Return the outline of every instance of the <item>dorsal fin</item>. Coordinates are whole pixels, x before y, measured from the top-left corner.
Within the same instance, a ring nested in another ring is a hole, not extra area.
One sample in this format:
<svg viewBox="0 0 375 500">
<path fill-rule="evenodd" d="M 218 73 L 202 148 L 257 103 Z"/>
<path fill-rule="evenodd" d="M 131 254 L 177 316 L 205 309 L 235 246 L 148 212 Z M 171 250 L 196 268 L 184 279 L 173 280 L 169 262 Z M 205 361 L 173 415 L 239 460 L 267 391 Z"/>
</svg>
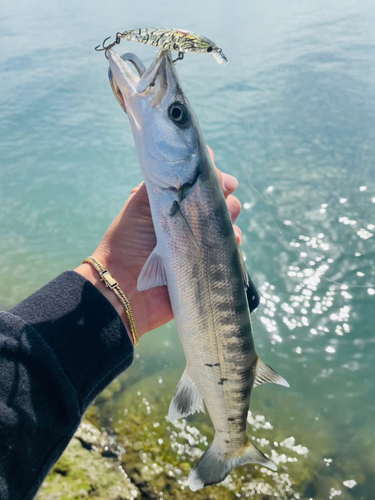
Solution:
<svg viewBox="0 0 375 500">
<path fill-rule="evenodd" d="M 254 311 L 258 306 L 260 302 L 260 297 L 258 292 L 248 273 L 242 252 L 239 246 L 239 252 L 240 260 L 242 275 L 243 279 L 248 302 L 250 313 Z"/>
<path fill-rule="evenodd" d="M 248 288 L 249 286 L 249 276 L 247 271 L 246 266 L 242 252 L 239 246 L 238 249 L 240 258 L 241 268 L 245 288 Z"/>
<path fill-rule="evenodd" d="M 247 288 L 245 288 L 246 293 L 250 312 L 253 312 L 258 306 L 260 302 L 260 296 L 249 274 L 248 275 L 248 279 L 249 283 Z"/>
</svg>

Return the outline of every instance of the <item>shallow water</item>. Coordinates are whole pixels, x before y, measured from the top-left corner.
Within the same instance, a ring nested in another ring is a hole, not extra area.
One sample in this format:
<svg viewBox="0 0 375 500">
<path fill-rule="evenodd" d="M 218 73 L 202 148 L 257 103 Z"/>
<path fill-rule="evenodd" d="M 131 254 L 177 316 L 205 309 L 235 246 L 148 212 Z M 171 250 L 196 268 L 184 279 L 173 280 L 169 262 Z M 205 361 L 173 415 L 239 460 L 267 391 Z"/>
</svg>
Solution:
<svg viewBox="0 0 375 500">
<path fill-rule="evenodd" d="M 318 460 L 320 490 L 300 491 L 301 498 L 374 498 L 375 339 L 374 332 L 375 290 L 375 32 L 375 5 L 365 1 L 310 2 L 306 0 L 223 3 L 190 1 L 187 6 L 168 2 L 81 2 L 7 1 L 0 14 L 0 82 L 0 306 L 8 308 L 67 268 L 73 268 L 92 251 L 131 190 L 141 179 L 128 121 L 113 97 L 106 77 L 106 60 L 92 48 L 115 31 L 144 26 L 180 26 L 208 36 L 221 46 L 231 63 L 223 69 L 209 57 L 188 55 L 178 68 L 184 88 L 198 115 L 206 140 L 215 151 L 217 166 L 239 177 L 238 195 L 244 206 L 238 222 L 244 233 L 243 248 L 251 275 L 264 296 L 254 319 L 254 334 L 260 355 L 292 384 L 287 395 L 281 387 L 261 387 L 253 398 L 253 412 L 268 400 L 267 419 L 276 425 L 280 414 L 297 436 L 309 443 L 308 460 Z M 167 368 L 183 369 L 184 359 L 173 323 L 141 340 L 136 363 L 123 380 L 126 386 L 140 377 L 155 376 Z M 121 48 L 136 51 L 148 64 L 154 55 L 154 48 L 122 43 Z M 349 479 L 357 483 L 352 489 L 344 485 Z"/>
</svg>

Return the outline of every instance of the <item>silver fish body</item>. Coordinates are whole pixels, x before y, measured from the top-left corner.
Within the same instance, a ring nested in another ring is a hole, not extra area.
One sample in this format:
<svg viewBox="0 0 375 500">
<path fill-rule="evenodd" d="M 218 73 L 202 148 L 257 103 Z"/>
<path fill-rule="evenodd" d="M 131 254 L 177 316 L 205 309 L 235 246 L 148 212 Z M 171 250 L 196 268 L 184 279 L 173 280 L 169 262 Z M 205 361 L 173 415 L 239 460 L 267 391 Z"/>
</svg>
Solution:
<svg viewBox="0 0 375 500">
<path fill-rule="evenodd" d="M 132 73 L 126 63 L 111 49 L 108 54 L 112 78 L 112 86 L 120 103 L 127 112 L 133 129 L 139 160 L 147 188 L 157 241 L 157 246 L 146 263 L 138 279 L 138 290 L 145 290 L 154 286 L 167 285 L 174 315 L 187 362 L 185 371 L 178 385 L 169 410 L 169 420 L 185 417 L 197 411 L 204 411 L 203 401 L 215 427 L 215 440 L 195 466 L 189 477 L 189 485 L 194 491 L 208 484 L 215 484 L 223 480 L 233 467 L 249 463 L 260 463 L 274 470 L 277 466 L 250 443 L 245 431 L 252 387 L 271 381 L 288 387 L 287 382 L 258 358 L 253 340 L 250 316 L 246 293 L 247 277 L 222 190 L 206 147 L 197 119 L 182 89 L 170 55 L 166 52 L 139 78 Z"/>
</svg>

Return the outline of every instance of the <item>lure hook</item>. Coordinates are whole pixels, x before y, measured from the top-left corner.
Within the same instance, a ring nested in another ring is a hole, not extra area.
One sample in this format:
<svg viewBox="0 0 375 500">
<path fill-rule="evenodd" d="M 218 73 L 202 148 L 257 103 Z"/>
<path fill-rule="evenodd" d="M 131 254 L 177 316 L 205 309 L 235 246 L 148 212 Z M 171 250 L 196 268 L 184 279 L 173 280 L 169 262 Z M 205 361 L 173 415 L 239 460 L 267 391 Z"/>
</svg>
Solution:
<svg viewBox="0 0 375 500">
<path fill-rule="evenodd" d="M 115 41 L 110 44 L 109 43 L 106 47 L 105 43 L 111 38 L 111 36 L 107 37 L 103 42 L 101 48 L 100 45 L 96 46 L 95 49 L 97 51 L 106 51 L 110 49 L 115 46 L 115 45 L 120 43 L 121 39 L 120 33 L 118 33 L 117 32 Z"/>
</svg>

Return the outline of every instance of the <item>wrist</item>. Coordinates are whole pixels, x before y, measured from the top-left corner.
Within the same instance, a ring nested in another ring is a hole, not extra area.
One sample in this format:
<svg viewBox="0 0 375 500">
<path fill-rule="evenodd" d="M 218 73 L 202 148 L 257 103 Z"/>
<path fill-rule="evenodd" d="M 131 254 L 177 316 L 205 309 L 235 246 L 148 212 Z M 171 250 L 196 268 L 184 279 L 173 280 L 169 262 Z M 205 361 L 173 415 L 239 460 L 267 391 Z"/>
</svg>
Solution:
<svg viewBox="0 0 375 500">
<path fill-rule="evenodd" d="M 100 277 L 98 272 L 91 264 L 87 263 L 83 263 L 74 270 L 83 276 L 95 286 L 105 297 L 109 301 L 120 317 L 125 327 L 129 337 L 133 344 L 133 338 L 130 332 L 130 327 L 128 317 L 126 311 L 124 307 L 121 303 L 119 299 L 111 289 L 107 287 Z M 108 268 L 102 258 L 100 261 L 105 268 Z"/>
</svg>

